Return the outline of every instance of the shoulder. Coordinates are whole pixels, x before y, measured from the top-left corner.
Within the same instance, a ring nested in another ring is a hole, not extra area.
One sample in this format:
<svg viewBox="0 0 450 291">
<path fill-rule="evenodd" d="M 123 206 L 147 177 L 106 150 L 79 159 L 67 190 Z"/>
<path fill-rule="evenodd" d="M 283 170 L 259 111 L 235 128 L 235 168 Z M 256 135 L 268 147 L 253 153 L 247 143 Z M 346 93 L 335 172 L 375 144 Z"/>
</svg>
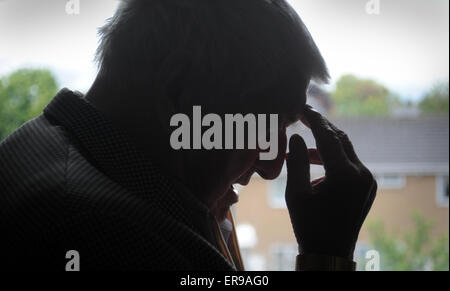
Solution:
<svg viewBox="0 0 450 291">
<path fill-rule="evenodd" d="M 64 181 L 65 163 L 67 158 L 68 148 L 68 141 L 64 129 L 61 127 L 52 125 L 43 115 L 26 123 L 0 143 L 0 186 L 3 190 L 4 194 L 13 193 L 16 197 L 25 192 L 40 192 L 48 190 L 49 187 L 54 188 L 58 188 L 62 187 Z"/>
<path fill-rule="evenodd" d="M 90 162 L 64 128 L 54 125 L 42 116 L 29 122 L 16 131 L 0 144 L 0 232 L 4 238 L 0 242 L 0 247 L 3 251 L 0 256 L 4 266 L 21 269 L 25 267 L 22 262 L 39 260 L 43 269 L 64 270 L 66 252 L 73 250 L 79 251 L 84 269 L 101 270 L 111 269 L 126 270 L 136 269 L 147 270 L 173 270 L 208 269 L 231 270 L 230 266 L 218 251 L 193 230 L 142 198 L 135 196 L 110 179 Z"/>
<path fill-rule="evenodd" d="M 104 200 L 98 197 L 98 201 L 90 201 L 83 204 L 83 211 L 71 212 L 62 223 L 66 232 L 62 236 L 61 247 L 79 250 L 84 254 L 85 266 L 94 270 L 116 269 L 127 270 L 230 270 L 233 269 L 218 250 L 192 229 L 183 223 L 175 219 L 167 213 L 135 195 L 130 195 L 113 193 Z"/>
</svg>

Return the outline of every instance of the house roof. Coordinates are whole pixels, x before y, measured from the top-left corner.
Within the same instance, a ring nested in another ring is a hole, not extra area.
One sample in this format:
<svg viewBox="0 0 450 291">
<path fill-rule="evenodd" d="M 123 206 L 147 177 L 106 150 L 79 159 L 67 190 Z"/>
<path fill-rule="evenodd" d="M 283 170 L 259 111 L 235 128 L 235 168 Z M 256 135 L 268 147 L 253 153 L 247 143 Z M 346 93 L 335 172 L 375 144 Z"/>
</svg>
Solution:
<svg viewBox="0 0 450 291">
<path fill-rule="evenodd" d="M 348 134 L 360 159 L 373 171 L 377 173 L 399 173 L 422 174 L 435 174 L 439 173 L 448 175 L 449 169 L 449 120 L 448 116 L 423 116 L 411 118 L 384 117 L 380 118 L 329 118 L 333 123 Z M 309 147 L 315 147 L 315 143 L 311 133 L 306 127 L 297 124 L 288 129 L 288 135 L 299 132 Z"/>
</svg>

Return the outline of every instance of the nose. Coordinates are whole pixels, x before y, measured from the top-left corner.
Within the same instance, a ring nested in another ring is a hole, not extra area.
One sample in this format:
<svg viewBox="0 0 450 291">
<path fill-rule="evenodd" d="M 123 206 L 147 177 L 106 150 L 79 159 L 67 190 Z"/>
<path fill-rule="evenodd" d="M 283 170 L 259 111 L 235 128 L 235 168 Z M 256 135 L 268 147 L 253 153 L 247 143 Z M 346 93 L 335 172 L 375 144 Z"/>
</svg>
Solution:
<svg viewBox="0 0 450 291">
<path fill-rule="evenodd" d="M 281 172 L 284 162 L 287 156 L 286 152 L 287 146 L 287 140 L 286 131 L 284 130 L 279 134 L 278 144 L 278 148 L 279 152 L 275 160 L 256 160 L 254 166 L 255 172 L 257 172 L 263 179 L 272 180 L 278 177 Z"/>
</svg>

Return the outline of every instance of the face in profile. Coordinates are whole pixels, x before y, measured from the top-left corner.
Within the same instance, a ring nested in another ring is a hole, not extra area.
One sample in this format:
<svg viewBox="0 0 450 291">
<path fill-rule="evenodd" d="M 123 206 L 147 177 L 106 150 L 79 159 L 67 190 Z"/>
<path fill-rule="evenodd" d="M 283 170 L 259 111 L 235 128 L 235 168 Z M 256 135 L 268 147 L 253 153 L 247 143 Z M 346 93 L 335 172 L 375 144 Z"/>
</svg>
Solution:
<svg viewBox="0 0 450 291">
<path fill-rule="evenodd" d="M 287 138 L 286 129 L 289 123 L 283 122 L 278 133 L 278 152 L 277 157 L 273 160 L 263 160 L 259 159 L 261 150 L 237 150 L 233 152 L 229 161 L 229 169 L 232 169 L 227 175 L 227 180 L 230 186 L 224 194 L 215 202 L 211 208 L 212 212 L 220 222 L 225 219 L 230 208 L 234 204 L 238 202 L 238 194 L 232 184 L 238 184 L 244 186 L 248 185 L 253 175 L 256 173 L 262 178 L 268 180 L 272 180 L 278 177 L 283 167 L 286 155 L 287 145 Z"/>
<path fill-rule="evenodd" d="M 227 157 L 227 169 L 224 175 L 229 186 L 224 194 L 223 194 L 214 202 L 210 208 L 213 214 L 217 217 L 219 221 L 225 218 L 230 207 L 234 204 L 238 202 L 238 195 L 231 185 L 236 184 L 244 186 L 248 185 L 252 176 L 256 173 L 262 178 L 268 180 L 272 180 L 278 177 L 283 167 L 286 155 L 288 141 L 286 131 L 287 127 L 301 119 L 303 110 L 306 104 L 306 95 L 310 82 L 309 78 L 300 78 L 295 82 L 290 82 L 280 85 L 278 90 L 278 95 L 282 94 L 285 98 L 272 98 L 269 103 L 274 103 L 274 99 L 279 112 L 288 112 L 279 114 L 278 153 L 275 159 L 271 160 L 263 160 L 259 158 L 262 150 L 258 149 L 254 150 L 239 150 L 233 151 L 231 155 Z M 261 107 L 261 103 L 257 105 Z M 295 108 L 298 110 L 291 110 Z"/>
<path fill-rule="evenodd" d="M 228 189 L 225 194 L 221 196 L 213 206 L 211 210 L 218 220 L 221 221 L 226 218 L 228 212 L 231 206 L 239 201 L 237 190 L 232 185 L 237 184 L 244 186 L 248 185 L 252 176 L 256 173 L 263 178 L 268 180 L 275 179 L 280 173 L 284 163 L 287 144 L 286 128 L 280 131 L 278 143 L 279 143 L 279 151 L 276 159 L 268 161 L 259 159 L 259 150 L 251 151 L 242 151 L 236 154 L 236 158 L 231 165 L 235 169 L 235 173 L 229 176 L 236 177 Z"/>
</svg>

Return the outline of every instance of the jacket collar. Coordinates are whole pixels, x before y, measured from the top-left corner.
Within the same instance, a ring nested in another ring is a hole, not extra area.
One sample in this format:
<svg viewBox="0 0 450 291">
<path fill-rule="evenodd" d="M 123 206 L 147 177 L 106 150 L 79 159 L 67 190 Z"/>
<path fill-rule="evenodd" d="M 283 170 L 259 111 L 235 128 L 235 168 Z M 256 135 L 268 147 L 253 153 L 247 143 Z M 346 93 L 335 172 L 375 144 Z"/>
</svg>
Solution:
<svg viewBox="0 0 450 291">
<path fill-rule="evenodd" d="M 146 200 L 178 220 L 201 233 L 207 240 L 215 242 L 212 236 L 211 226 L 212 216 L 206 206 L 203 204 L 178 181 L 165 174 L 157 167 L 149 161 L 145 159 L 143 154 L 132 144 L 126 134 L 104 116 L 84 99 L 82 94 L 78 92 L 73 92 L 67 89 L 62 89 L 44 110 L 44 115 L 54 123 L 62 126 L 76 138 L 86 152 L 94 165 L 110 178 L 131 192 Z"/>
</svg>

